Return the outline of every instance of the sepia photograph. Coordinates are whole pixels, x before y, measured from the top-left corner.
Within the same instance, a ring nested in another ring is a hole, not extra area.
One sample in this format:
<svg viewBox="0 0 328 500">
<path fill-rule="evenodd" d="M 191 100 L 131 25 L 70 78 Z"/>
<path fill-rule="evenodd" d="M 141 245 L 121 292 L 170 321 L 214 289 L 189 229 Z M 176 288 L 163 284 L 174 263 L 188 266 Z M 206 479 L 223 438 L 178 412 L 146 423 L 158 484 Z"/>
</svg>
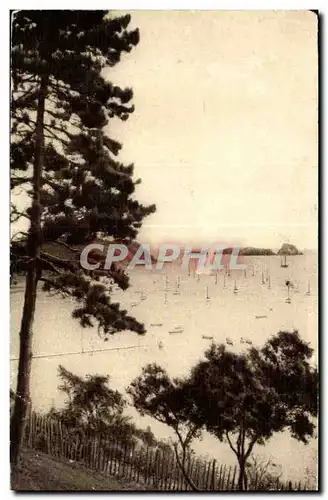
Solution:
<svg viewBox="0 0 328 500">
<path fill-rule="evenodd" d="M 10 29 L 10 482 L 11 491 L 84 492 L 319 492 L 319 253 L 318 236 L 319 204 L 319 11 L 306 10 L 204 10 L 11 10 L 8 14 Z"/>
</svg>

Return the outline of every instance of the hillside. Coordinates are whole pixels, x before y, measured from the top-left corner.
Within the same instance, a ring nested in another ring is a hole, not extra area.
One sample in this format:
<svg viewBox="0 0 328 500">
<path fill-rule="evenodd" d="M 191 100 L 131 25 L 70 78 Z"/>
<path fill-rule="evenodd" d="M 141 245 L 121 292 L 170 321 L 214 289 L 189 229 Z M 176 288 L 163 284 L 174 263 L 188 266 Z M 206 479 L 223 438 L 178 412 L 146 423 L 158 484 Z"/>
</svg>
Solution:
<svg viewBox="0 0 328 500">
<path fill-rule="evenodd" d="M 95 470 L 88 470 L 80 465 L 70 461 L 61 459 L 55 459 L 45 454 L 31 450 L 25 450 L 23 454 L 23 458 L 18 478 L 12 478 L 11 488 L 15 491 L 98 491 L 144 491 L 148 488 L 143 485 L 129 482 L 126 480 L 106 476 Z"/>
</svg>

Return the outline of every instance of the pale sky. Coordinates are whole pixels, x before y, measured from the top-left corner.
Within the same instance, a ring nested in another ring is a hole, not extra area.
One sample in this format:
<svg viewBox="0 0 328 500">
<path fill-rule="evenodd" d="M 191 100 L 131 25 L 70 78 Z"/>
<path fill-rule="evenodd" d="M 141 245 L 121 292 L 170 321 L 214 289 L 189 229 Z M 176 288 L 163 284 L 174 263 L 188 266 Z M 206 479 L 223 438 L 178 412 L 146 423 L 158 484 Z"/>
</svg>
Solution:
<svg viewBox="0 0 328 500">
<path fill-rule="evenodd" d="M 156 242 L 169 239 L 198 242 L 226 242 L 277 248 L 284 242 L 294 243 L 300 248 L 317 248 L 317 20 L 315 15 L 308 11 L 133 11 L 131 27 L 139 27 L 141 40 L 138 46 L 122 58 L 122 62 L 106 74 L 113 83 L 133 87 L 136 110 L 126 123 L 111 119 L 109 127 L 111 135 L 123 143 L 120 160 L 135 163 L 135 174 L 143 181 L 137 192 L 138 199 L 145 203 L 156 203 L 158 212 L 146 219 L 138 240 Z"/>
</svg>

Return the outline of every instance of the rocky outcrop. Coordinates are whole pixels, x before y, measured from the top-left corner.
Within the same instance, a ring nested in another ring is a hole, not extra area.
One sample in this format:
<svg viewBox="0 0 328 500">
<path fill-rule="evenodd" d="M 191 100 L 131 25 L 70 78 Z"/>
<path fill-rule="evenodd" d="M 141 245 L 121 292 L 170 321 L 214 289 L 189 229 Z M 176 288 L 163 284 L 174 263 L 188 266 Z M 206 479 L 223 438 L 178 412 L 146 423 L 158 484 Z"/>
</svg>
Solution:
<svg viewBox="0 0 328 500">
<path fill-rule="evenodd" d="M 284 243 L 281 247 L 279 251 L 278 250 L 278 255 L 302 255 L 302 252 L 299 251 L 295 245 Z"/>
<path fill-rule="evenodd" d="M 250 256 L 259 256 L 263 255 L 266 256 L 275 255 L 275 254 L 271 249 L 261 248 L 250 247 L 247 247 L 240 249 L 239 255 Z"/>
</svg>

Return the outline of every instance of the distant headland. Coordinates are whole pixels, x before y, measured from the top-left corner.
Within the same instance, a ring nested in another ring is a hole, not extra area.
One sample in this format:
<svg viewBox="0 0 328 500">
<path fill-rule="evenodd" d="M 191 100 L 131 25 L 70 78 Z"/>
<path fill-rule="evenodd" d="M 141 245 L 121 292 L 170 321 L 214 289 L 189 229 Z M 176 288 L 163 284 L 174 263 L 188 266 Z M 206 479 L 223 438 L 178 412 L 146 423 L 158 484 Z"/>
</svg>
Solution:
<svg viewBox="0 0 328 500">
<path fill-rule="evenodd" d="M 277 252 L 276 252 L 269 248 L 251 247 L 253 246 L 238 248 L 238 256 L 281 256 L 285 255 L 289 256 L 302 255 L 304 254 L 298 250 L 296 246 L 285 242 Z M 42 251 L 46 252 L 51 256 L 69 259 L 67 260 L 75 261 L 79 259 L 80 252 L 84 247 L 86 245 L 76 245 L 73 248 L 52 242 L 53 243 L 46 243 L 42 245 Z M 128 254 L 122 262 L 117 263 L 119 268 L 123 265 L 123 269 L 131 260 L 141 245 L 138 241 L 131 241 L 127 244 L 128 248 Z M 102 261 L 106 256 L 106 248 L 111 243 L 119 243 L 111 241 L 111 242 L 99 239 L 96 239 L 91 242 L 102 243 L 104 246 L 104 251 L 96 250 L 91 251 L 89 258 Z M 158 254 L 158 248 L 154 247 L 151 251 L 151 262 L 152 264 L 157 262 Z M 234 248 L 232 244 L 230 247 L 227 247 L 222 250 L 223 255 L 231 255 Z M 192 248 L 192 253 L 199 253 L 202 248 Z M 144 262 L 144 257 L 140 256 L 140 261 Z M 180 255 L 177 261 L 181 261 L 182 256 Z"/>
<path fill-rule="evenodd" d="M 244 256 L 263 256 L 286 255 L 304 255 L 294 245 L 290 244 L 284 243 L 276 254 L 272 249 L 267 248 L 249 247 L 240 247 L 238 254 Z M 223 254 L 231 254 L 233 249 L 230 247 L 223 250 Z"/>
</svg>

